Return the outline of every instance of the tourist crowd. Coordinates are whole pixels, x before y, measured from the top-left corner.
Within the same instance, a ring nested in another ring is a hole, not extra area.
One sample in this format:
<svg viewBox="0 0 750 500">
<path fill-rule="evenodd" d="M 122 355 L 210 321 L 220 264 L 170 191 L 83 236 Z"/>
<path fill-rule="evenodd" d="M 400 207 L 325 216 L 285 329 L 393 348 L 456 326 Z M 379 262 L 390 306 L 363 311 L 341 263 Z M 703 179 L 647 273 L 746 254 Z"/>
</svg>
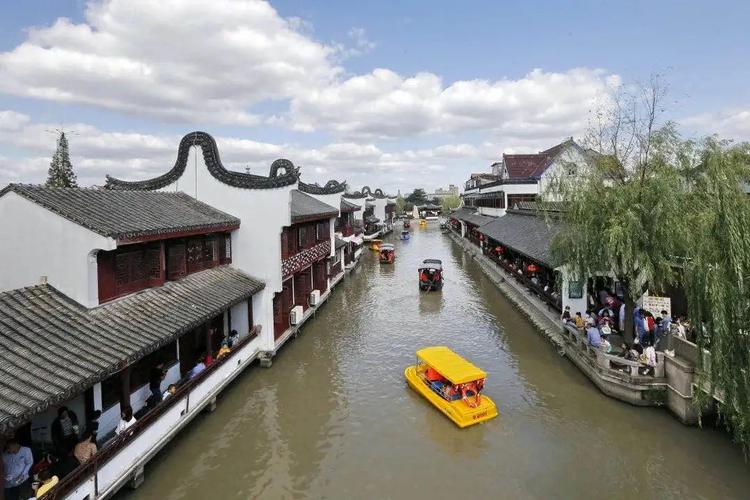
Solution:
<svg viewBox="0 0 750 500">
<path fill-rule="evenodd" d="M 78 416 L 66 406 L 62 406 L 50 427 L 50 432 L 52 448 L 39 451 L 40 460 L 35 462 L 33 453 L 30 447 L 22 445 L 18 437 L 12 437 L 6 442 L 2 457 L 5 475 L 4 496 L 5 500 L 24 500 L 41 497 L 79 466 L 93 459 L 99 450 L 98 434 L 101 411 L 97 410 L 88 415 L 84 427 L 80 426 Z M 216 360 L 225 357 L 240 340 L 237 330 L 232 330 L 229 336 L 223 339 L 217 353 L 208 352 L 198 356 L 195 364 L 177 384 L 169 384 L 163 389 L 164 382 L 167 372 L 162 364 L 153 367 L 150 374 L 149 387 L 149 395 L 143 408 L 136 415 L 130 406 L 121 407 L 120 419 L 111 438 L 129 435 L 137 420 L 156 408 L 165 400 L 177 392 L 178 386 L 194 379 Z M 110 440 L 104 439 L 105 444 Z"/>
</svg>

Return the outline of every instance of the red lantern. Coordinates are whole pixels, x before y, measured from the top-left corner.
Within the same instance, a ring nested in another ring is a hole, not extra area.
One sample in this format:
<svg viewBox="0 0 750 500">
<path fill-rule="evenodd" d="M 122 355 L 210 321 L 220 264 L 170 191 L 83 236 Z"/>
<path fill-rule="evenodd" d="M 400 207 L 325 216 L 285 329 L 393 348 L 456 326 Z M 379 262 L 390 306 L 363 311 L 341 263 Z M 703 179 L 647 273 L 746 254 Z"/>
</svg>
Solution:
<svg viewBox="0 0 750 500">
<path fill-rule="evenodd" d="M 537 268 L 539 267 L 534 264 L 530 264 L 527 269 L 529 271 L 527 272 L 533 273 L 538 271 L 539 269 Z"/>
<path fill-rule="evenodd" d="M 501 246 L 497 246 L 495 249 L 495 250 L 497 254 L 501 254 L 505 251 L 504 250 Z"/>
</svg>

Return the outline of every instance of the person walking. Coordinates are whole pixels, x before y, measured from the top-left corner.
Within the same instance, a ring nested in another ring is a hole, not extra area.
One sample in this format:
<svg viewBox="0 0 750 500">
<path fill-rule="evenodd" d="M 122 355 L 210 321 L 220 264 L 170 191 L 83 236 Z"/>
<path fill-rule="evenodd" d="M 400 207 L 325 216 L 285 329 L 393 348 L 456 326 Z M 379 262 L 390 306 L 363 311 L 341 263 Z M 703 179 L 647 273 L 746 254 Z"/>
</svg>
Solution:
<svg viewBox="0 0 750 500">
<path fill-rule="evenodd" d="M 17 500 L 29 498 L 27 495 L 30 488 L 29 472 L 33 464 L 33 456 L 30 448 L 21 445 L 19 441 L 15 438 L 10 438 L 7 443 L 5 450 L 2 456 L 5 476 L 4 497 L 7 500 Z"/>
</svg>

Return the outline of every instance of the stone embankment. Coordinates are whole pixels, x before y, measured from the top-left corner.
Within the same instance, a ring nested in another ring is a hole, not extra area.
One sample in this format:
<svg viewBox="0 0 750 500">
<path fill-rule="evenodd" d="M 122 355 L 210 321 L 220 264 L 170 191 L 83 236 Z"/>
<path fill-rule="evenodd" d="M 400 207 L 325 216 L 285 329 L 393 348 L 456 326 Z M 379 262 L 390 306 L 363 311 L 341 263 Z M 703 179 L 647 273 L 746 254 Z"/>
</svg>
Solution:
<svg viewBox="0 0 750 500">
<path fill-rule="evenodd" d="M 451 231 L 446 234 L 468 255 L 475 260 L 486 275 L 495 285 L 529 320 L 553 345 L 561 355 L 565 356 L 577 367 L 606 395 L 637 406 L 666 406 L 678 419 L 687 424 L 697 424 L 698 414 L 692 402 L 696 369 L 698 362 L 697 346 L 682 339 L 674 339 L 675 356 L 665 356 L 663 352 L 657 353 L 657 365 L 650 369 L 642 365 L 588 346 L 585 337 L 573 327 L 566 327 L 561 324 L 558 313 L 482 253 L 481 249 L 466 239 Z"/>
</svg>

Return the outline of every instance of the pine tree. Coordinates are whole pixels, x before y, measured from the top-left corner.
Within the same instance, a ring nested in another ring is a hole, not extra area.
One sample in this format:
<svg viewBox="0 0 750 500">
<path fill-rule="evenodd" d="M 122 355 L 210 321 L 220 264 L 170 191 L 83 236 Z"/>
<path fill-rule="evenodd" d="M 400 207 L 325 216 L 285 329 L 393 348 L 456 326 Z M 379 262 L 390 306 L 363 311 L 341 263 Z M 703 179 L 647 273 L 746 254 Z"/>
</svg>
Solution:
<svg viewBox="0 0 750 500">
<path fill-rule="evenodd" d="M 52 158 L 48 172 L 48 178 L 45 184 L 48 187 L 77 187 L 77 179 L 70 160 L 68 143 L 64 132 L 61 132 L 57 142 L 56 150 Z"/>
</svg>

